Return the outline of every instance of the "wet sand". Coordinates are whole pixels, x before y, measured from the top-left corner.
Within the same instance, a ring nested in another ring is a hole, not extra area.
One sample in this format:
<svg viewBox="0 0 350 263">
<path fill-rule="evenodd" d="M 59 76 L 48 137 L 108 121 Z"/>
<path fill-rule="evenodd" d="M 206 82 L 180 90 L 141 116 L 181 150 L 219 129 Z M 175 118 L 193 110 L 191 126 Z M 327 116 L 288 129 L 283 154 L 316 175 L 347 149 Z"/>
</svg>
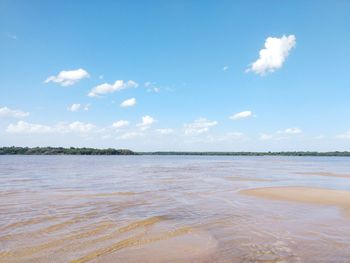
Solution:
<svg viewBox="0 0 350 263">
<path fill-rule="evenodd" d="M 344 174 L 329 172 L 298 172 L 295 174 L 304 175 L 312 175 L 319 176 L 334 177 L 345 178 L 349 178 L 350 180 L 350 174 Z"/>
<path fill-rule="evenodd" d="M 346 215 L 350 217 L 350 191 L 346 191 L 327 189 L 318 188 L 302 187 L 267 187 L 263 188 L 260 188 L 244 190 L 240 191 L 241 194 L 264 198 L 274 200 L 289 201 L 296 202 L 300 202 L 321 205 L 328 205 L 335 206 L 339 207 L 343 209 Z"/>
<path fill-rule="evenodd" d="M 242 177 L 226 177 L 227 180 L 233 181 L 250 182 L 270 182 L 273 180 L 269 179 L 258 178 Z"/>
</svg>

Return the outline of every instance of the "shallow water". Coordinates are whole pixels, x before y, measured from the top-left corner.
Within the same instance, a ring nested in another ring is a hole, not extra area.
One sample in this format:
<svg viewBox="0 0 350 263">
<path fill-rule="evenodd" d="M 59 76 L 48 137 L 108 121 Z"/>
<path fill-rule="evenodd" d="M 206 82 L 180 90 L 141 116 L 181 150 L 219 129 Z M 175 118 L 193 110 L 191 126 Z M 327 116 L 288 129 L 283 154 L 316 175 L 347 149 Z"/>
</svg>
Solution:
<svg viewBox="0 0 350 263">
<path fill-rule="evenodd" d="M 350 190 L 350 159 L 329 157 L 217 157 L 173 156 L 0 156 L 0 262 L 238 262 L 350 262 L 350 220 L 338 207 L 268 200 L 239 194 L 240 190 L 259 187 L 284 186 L 303 186 L 345 190 Z"/>
</svg>

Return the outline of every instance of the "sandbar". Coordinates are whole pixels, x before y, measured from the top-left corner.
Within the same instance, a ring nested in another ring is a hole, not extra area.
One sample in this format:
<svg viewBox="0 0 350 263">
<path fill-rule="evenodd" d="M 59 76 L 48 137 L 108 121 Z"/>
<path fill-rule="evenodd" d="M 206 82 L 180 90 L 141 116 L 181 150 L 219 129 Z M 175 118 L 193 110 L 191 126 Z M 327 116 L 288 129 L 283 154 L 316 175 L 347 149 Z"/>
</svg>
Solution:
<svg viewBox="0 0 350 263">
<path fill-rule="evenodd" d="M 241 194 L 274 200 L 286 201 L 307 203 L 321 205 L 327 205 L 336 206 L 342 208 L 347 216 L 350 217 L 350 191 L 327 189 L 322 188 L 300 187 L 265 187 L 263 188 L 258 188 L 245 190 L 241 190 L 239 193 Z"/>
</svg>

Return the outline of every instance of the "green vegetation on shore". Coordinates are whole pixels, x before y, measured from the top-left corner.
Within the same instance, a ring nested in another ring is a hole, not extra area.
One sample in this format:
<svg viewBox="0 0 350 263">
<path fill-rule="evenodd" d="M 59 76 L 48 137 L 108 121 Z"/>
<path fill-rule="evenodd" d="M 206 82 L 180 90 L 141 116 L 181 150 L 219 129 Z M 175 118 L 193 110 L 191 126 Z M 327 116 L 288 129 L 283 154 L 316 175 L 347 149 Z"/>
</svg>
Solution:
<svg viewBox="0 0 350 263">
<path fill-rule="evenodd" d="M 341 152 L 339 151 L 325 152 L 303 151 L 287 151 L 285 152 L 146 152 L 140 153 L 138 154 L 149 155 L 190 155 L 213 156 L 339 156 L 350 157 L 350 152 L 346 151 Z"/>
<path fill-rule="evenodd" d="M 165 152 L 134 152 L 130 150 L 126 149 L 111 149 L 113 148 L 106 149 L 84 148 L 78 148 L 72 147 L 68 148 L 60 147 L 35 147 L 31 148 L 27 147 L 0 147 L 0 155 L 183 155 L 218 156 L 339 156 L 350 157 L 350 152 L 346 151 L 341 152 L 339 151 L 325 152 L 303 151 L 275 152 L 177 152 L 173 151 Z"/>
<path fill-rule="evenodd" d="M 4 154 L 11 155 L 135 155 L 136 153 L 130 150 L 126 149 L 106 149 L 84 148 L 76 148 L 72 147 L 68 148 L 58 147 L 36 147 L 32 148 L 26 147 L 17 147 L 11 146 L 13 147 L 0 147 L 0 155 L 6 155 Z"/>
</svg>

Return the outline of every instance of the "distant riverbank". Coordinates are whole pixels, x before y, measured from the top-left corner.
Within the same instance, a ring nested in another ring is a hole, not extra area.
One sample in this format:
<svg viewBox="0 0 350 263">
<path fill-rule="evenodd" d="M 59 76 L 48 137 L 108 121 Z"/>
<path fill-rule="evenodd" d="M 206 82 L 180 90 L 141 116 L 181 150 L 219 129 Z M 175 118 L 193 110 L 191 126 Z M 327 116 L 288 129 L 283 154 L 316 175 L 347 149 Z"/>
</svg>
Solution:
<svg viewBox="0 0 350 263">
<path fill-rule="evenodd" d="M 135 152 L 131 150 L 127 149 L 116 149 L 110 148 L 106 149 L 86 148 L 78 148 L 72 147 L 68 148 L 60 147 L 13 147 L 0 147 L 0 155 L 185 155 L 208 156 L 327 156 L 350 157 L 350 152 L 346 151 L 319 152 L 309 151 L 268 152 L 202 152 L 168 151 L 146 152 Z"/>
<path fill-rule="evenodd" d="M 34 148 L 26 147 L 0 147 L 0 155 L 135 155 L 136 153 L 130 150 L 126 149 L 114 149 L 110 148 L 106 149 L 86 148 L 78 148 L 72 147 L 68 148 L 60 147 L 32 147 Z"/>
<path fill-rule="evenodd" d="M 193 155 L 200 156 L 198 155 L 207 156 L 326 156 L 330 157 L 331 156 L 342 157 L 342 156 L 346 157 L 350 157 L 350 152 L 346 151 L 340 152 L 341 151 L 323 152 L 303 151 L 269 152 L 179 152 L 173 151 L 175 152 L 145 152 L 139 153 L 137 154 L 148 155 Z"/>
</svg>

